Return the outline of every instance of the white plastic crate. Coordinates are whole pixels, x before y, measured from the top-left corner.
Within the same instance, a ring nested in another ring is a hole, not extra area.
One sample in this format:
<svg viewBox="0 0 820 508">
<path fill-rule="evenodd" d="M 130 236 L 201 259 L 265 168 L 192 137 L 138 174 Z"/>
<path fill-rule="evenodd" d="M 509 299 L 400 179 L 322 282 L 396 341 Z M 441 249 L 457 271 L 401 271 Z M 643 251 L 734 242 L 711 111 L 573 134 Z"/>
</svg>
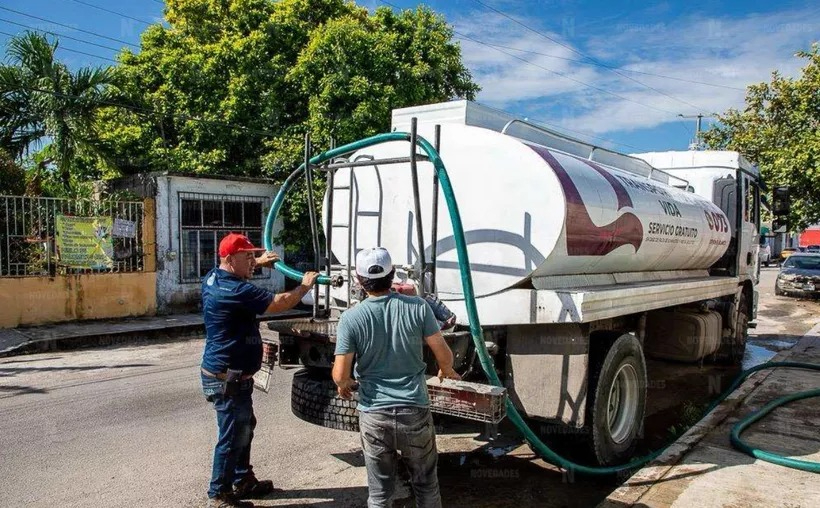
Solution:
<svg viewBox="0 0 820 508">
<path fill-rule="evenodd" d="M 498 424 L 506 415 L 506 408 L 507 392 L 505 388 L 490 385 L 446 379 L 440 381 L 438 377 L 431 377 L 426 380 L 431 407 L 431 411 L 477 421 Z"/>
</svg>

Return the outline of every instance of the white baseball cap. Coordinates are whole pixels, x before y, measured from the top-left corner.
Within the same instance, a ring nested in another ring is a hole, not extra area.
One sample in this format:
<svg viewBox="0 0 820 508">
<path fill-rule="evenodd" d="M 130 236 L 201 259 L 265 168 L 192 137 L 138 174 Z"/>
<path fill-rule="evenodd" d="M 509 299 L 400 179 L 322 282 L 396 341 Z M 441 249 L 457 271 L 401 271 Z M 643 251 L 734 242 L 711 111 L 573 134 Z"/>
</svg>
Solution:
<svg viewBox="0 0 820 508">
<path fill-rule="evenodd" d="M 356 274 L 367 279 L 378 279 L 386 276 L 393 270 L 393 266 L 391 256 L 385 248 L 381 247 L 375 247 L 373 248 L 365 249 L 357 253 L 356 258 Z"/>
</svg>

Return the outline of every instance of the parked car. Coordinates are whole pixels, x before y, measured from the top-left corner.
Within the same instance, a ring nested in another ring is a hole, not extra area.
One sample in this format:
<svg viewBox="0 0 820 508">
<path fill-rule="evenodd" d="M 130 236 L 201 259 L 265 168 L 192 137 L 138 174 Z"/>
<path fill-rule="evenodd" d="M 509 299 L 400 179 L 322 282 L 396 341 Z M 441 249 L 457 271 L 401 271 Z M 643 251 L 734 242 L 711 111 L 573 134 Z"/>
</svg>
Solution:
<svg viewBox="0 0 820 508">
<path fill-rule="evenodd" d="M 775 283 L 775 294 L 791 296 L 816 297 L 820 296 L 820 254 L 812 253 L 794 253 L 784 261 Z"/>
<path fill-rule="evenodd" d="M 820 245 L 808 245 L 806 248 L 806 252 L 813 253 L 820 253 Z"/>
<path fill-rule="evenodd" d="M 761 265 L 768 267 L 771 262 L 771 247 L 767 244 L 761 244 L 759 252 L 759 261 Z"/>
<path fill-rule="evenodd" d="M 798 249 L 794 248 L 787 247 L 782 249 L 780 255 L 780 260 L 781 264 L 789 257 L 796 252 L 798 252 Z"/>
</svg>

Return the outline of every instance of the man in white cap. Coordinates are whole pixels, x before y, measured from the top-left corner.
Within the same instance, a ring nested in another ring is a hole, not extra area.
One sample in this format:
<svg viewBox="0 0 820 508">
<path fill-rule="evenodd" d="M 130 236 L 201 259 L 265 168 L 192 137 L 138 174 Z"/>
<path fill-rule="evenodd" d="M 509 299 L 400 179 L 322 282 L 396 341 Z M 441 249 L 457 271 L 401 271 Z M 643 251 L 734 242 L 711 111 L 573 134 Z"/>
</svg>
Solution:
<svg viewBox="0 0 820 508">
<path fill-rule="evenodd" d="M 353 308 L 342 313 L 338 327 L 333 377 L 341 397 L 350 399 L 355 382 L 351 377 L 352 364 L 356 362 L 355 375 L 359 385 L 359 419 L 361 438 L 368 478 L 369 508 L 390 507 L 394 492 L 399 451 L 409 469 L 412 486 L 419 508 L 442 507 L 437 476 L 437 449 L 425 378 L 426 365 L 423 359 L 423 345 L 427 344 L 435 356 L 439 369 L 439 377 L 461 379 L 453 369 L 453 355 L 442 335 L 432 310 L 426 301 L 418 297 L 391 292 L 394 270 L 391 258 L 386 249 L 378 247 L 360 251 L 356 257 L 356 275 L 368 297 Z"/>
</svg>

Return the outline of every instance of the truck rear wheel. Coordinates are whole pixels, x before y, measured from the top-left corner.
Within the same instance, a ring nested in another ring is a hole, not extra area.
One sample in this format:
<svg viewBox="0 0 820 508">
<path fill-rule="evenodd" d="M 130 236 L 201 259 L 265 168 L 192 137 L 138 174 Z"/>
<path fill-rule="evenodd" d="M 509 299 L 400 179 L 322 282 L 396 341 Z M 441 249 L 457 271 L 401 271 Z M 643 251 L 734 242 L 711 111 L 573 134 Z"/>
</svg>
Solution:
<svg viewBox="0 0 820 508">
<path fill-rule="evenodd" d="M 630 334 L 624 334 L 615 340 L 606 352 L 593 359 L 590 397 L 588 407 L 588 413 L 591 417 L 591 448 L 597 462 L 602 465 L 610 465 L 625 462 L 631 457 L 642 431 L 646 400 L 647 375 L 645 361 L 641 345 L 637 338 Z"/>
<path fill-rule="evenodd" d="M 328 372 L 323 372 L 316 369 L 302 369 L 294 374 L 292 385 L 291 407 L 294 415 L 307 422 L 334 429 L 358 432 L 359 428 L 357 407 L 358 397 L 355 391 L 353 399 L 347 400 L 338 396 L 335 384 L 330 377 Z"/>
</svg>

